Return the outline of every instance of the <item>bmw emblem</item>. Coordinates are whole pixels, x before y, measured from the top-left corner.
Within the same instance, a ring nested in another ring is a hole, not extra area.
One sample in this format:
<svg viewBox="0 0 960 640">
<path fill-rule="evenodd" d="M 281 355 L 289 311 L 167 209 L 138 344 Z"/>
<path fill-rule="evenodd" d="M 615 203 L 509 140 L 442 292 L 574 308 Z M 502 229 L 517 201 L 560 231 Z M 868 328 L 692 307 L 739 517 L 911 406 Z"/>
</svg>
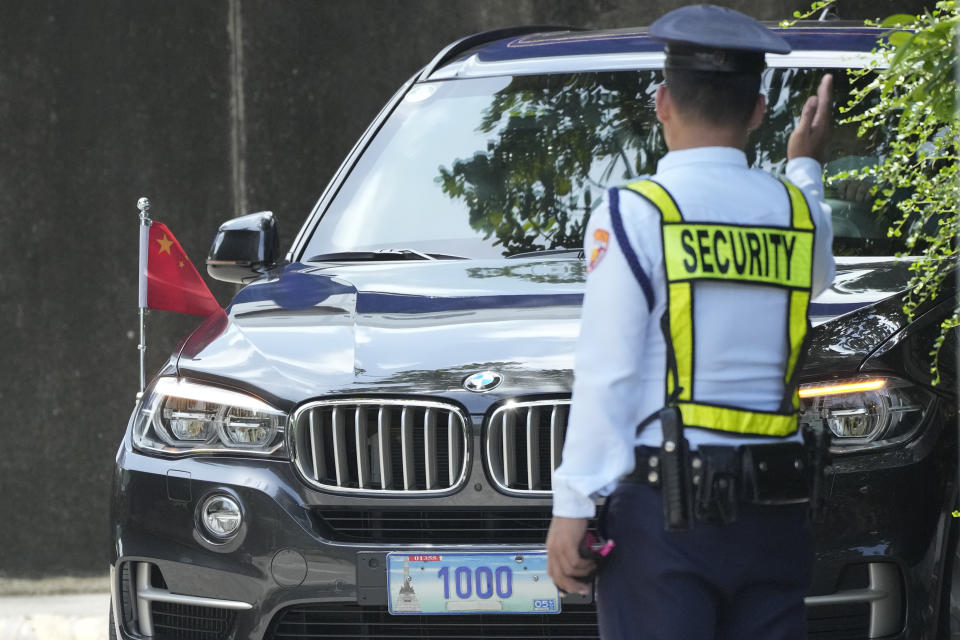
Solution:
<svg viewBox="0 0 960 640">
<path fill-rule="evenodd" d="M 503 376 L 498 373 L 491 371 L 483 371 L 467 377 L 463 382 L 464 389 L 474 392 L 484 392 L 489 391 L 499 386 L 503 380 Z"/>
</svg>

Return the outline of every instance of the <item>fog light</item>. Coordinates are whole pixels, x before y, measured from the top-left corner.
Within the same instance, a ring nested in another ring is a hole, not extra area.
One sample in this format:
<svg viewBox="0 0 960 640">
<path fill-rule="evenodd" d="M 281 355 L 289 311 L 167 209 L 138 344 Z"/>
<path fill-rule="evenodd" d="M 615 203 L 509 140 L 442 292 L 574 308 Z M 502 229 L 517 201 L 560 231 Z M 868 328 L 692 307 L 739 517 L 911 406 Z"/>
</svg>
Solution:
<svg viewBox="0 0 960 640">
<path fill-rule="evenodd" d="M 201 521 L 209 533 L 213 536 L 220 539 L 232 537 L 238 530 L 242 521 L 242 514 L 239 504 L 232 498 L 218 493 L 206 499 L 201 508 Z"/>
</svg>

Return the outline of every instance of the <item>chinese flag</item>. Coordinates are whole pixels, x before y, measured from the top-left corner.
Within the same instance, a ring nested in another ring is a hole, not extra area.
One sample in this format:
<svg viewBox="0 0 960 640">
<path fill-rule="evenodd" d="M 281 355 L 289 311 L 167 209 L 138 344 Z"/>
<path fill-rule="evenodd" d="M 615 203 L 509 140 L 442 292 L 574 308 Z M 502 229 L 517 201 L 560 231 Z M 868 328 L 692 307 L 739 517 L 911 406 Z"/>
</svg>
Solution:
<svg viewBox="0 0 960 640">
<path fill-rule="evenodd" d="M 206 316 L 223 311 L 172 233 L 163 223 L 153 222 L 149 227 L 142 227 L 140 255 L 140 307 L 195 315 Z"/>
</svg>

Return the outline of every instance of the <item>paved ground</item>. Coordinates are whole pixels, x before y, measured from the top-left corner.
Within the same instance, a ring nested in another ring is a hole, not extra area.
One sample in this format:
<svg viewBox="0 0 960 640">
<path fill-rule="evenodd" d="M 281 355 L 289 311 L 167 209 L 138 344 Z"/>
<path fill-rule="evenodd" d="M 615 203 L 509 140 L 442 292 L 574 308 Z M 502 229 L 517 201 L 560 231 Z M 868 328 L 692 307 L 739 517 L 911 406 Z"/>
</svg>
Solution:
<svg viewBox="0 0 960 640">
<path fill-rule="evenodd" d="M 102 592 L 64 595 L 12 595 L 0 596 L 0 640 L 108 640 L 109 593 Z"/>
</svg>

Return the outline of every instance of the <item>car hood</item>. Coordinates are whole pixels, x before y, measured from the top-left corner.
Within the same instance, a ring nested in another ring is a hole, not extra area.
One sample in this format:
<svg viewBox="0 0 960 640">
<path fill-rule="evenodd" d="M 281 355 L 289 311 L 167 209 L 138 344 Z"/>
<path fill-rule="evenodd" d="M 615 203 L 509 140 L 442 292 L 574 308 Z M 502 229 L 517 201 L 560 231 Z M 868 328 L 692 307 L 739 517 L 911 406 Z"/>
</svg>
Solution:
<svg viewBox="0 0 960 640">
<path fill-rule="evenodd" d="M 295 263 L 241 290 L 224 315 L 209 318 L 183 345 L 178 358 L 179 375 L 212 380 L 251 390 L 285 408 L 312 397 L 366 392 L 455 396 L 472 410 L 493 400 L 525 393 L 569 394 L 585 277 L 584 262 L 578 259 L 546 258 L 538 259 L 463 260 L 325 265 Z M 834 286 L 815 300 L 810 311 L 817 328 L 813 335 L 829 335 L 828 342 L 815 347 L 832 357 L 849 360 L 858 354 L 865 355 L 898 329 L 902 320 L 889 310 L 876 311 L 877 303 L 902 290 L 909 276 L 904 263 L 891 260 L 850 260 L 840 264 Z M 501 387 L 480 397 L 463 391 L 462 382 L 468 375 L 493 368 L 505 377 Z M 871 312 L 873 330 L 848 335 L 838 328 L 850 325 L 843 319 Z"/>
</svg>

